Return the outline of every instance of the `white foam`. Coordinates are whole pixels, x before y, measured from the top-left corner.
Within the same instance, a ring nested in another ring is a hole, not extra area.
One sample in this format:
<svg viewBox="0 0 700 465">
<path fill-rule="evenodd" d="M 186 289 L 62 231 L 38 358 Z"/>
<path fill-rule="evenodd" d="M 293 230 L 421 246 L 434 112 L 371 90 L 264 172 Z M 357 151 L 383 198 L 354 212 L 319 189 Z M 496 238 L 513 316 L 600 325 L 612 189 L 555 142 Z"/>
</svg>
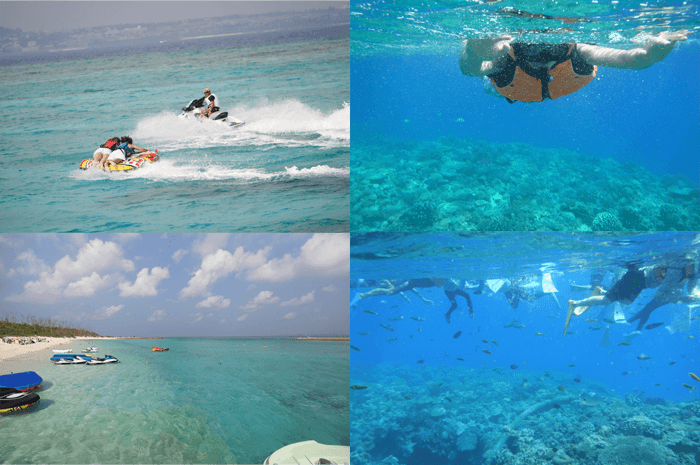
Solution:
<svg viewBox="0 0 700 465">
<path fill-rule="evenodd" d="M 348 147 L 350 142 L 350 105 L 344 101 L 342 108 L 326 113 L 308 106 L 293 98 L 279 102 L 271 103 L 265 100 L 253 106 L 240 105 L 227 110 L 230 115 L 246 122 L 244 126 L 234 129 L 218 122 L 206 120 L 185 119 L 172 112 L 163 112 L 157 115 L 145 118 L 138 123 L 132 137 L 144 144 L 156 145 L 162 151 L 220 146 L 250 146 L 279 145 L 293 147 L 314 146 L 322 148 Z"/>
</svg>

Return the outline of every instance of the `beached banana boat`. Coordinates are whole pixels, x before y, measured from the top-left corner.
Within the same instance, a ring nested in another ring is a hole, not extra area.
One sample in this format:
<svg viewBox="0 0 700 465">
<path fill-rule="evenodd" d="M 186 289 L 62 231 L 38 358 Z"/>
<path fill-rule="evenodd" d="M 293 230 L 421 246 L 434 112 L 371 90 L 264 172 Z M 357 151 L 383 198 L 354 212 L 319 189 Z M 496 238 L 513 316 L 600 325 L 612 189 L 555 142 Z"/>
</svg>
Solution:
<svg viewBox="0 0 700 465">
<path fill-rule="evenodd" d="M 0 388 L 0 414 L 4 414 L 18 412 L 32 406 L 36 405 L 40 403 L 40 398 L 38 394 L 23 392 L 13 388 Z"/>
<path fill-rule="evenodd" d="M 31 371 L 0 376 L 0 388 L 12 388 L 24 392 L 33 391 L 38 389 L 43 381 L 43 379 L 36 373 Z"/>
<path fill-rule="evenodd" d="M 272 454 L 264 461 L 264 465 L 284 465 L 288 464 L 293 465 L 304 463 L 317 464 L 327 464 L 350 465 L 350 447 L 346 446 L 324 445 L 312 440 L 296 443 L 283 447 Z"/>
<path fill-rule="evenodd" d="M 141 153 L 122 162 L 115 165 L 109 165 L 109 171 L 128 171 L 144 167 L 159 160 L 158 149 L 154 151 Z M 90 168 L 97 168 L 98 163 L 92 158 L 88 158 L 81 161 L 80 165 L 80 169 L 86 170 Z"/>
<path fill-rule="evenodd" d="M 72 349 L 55 349 L 54 348 L 53 353 L 58 354 L 67 354 L 72 352 Z"/>
<path fill-rule="evenodd" d="M 169 348 L 161 348 L 154 346 L 152 349 L 153 352 L 158 352 L 169 351 Z"/>
</svg>

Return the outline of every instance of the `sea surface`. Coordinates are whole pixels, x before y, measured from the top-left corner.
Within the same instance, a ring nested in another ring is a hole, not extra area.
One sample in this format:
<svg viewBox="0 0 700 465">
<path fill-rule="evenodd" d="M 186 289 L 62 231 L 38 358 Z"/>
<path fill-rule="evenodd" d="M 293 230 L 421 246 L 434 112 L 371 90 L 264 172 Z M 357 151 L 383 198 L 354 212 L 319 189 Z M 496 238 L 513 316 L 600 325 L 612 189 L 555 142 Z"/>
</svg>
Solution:
<svg viewBox="0 0 700 465">
<path fill-rule="evenodd" d="M 0 92 L 5 110 L 0 117 L 1 155 L 5 165 L 0 186 L 0 229 L 4 232 L 148 232 L 349 231 L 350 99 L 349 74 L 350 51 L 348 34 L 340 28 L 338 34 L 304 40 L 242 45 L 233 38 L 218 38 L 117 49 L 84 50 L 31 55 L 35 62 L 0 67 Z M 129 173 L 106 173 L 95 170 L 81 171 L 77 165 L 110 137 L 130 135 L 137 146 L 159 150 L 161 161 Z M 246 123 L 242 128 L 234 129 L 209 121 L 182 120 L 177 116 L 190 100 L 201 97 L 206 86 L 220 99 L 222 110 Z"/>
<path fill-rule="evenodd" d="M 475 317 L 470 318 L 465 298 L 459 296 L 449 324 L 444 316 L 451 304 L 441 288 L 420 288 L 414 293 L 366 297 L 351 307 L 351 434 L 352 464 L 414 465 L 431 463 L 470 465 L 531 465 L 554 464 L 585 465 L 695 465 L 700 457 L 700 382 L 688 375 L 700 371 L 700 305 L 683 303 L 669 304 L 655 310 L 641 332 L 635 333 L 637 324 L 614 323 L 614 305 L 590 308 L 583 316 L 573 318 L 564 336 L 568 299 L 581 300 L 592 292 L 578 288 L 599 279 L 606 290 L 623 271 L 625 263 L 658 264 L 677 254 L 699 255 L 700 237 L 695 233 L 506 233 L 352 233 L 351 297 L 380 286 L 383 279 L 450 278 L 467 280 Z M 505 293 L 475 286 L 481 281 L 527 277 L 521 283 L 538 299 L 509 301 Z M 652 298 L 656 289 L 645 289 L 632 305 L 619 307 L 627 320 Z M 545 273 L 554 289 L 545 286 Z M 684 284 L 682 294 L 693 292 Z"/>
<path fill-rule="evenodd" d="M 700 73 L 699 12 L 697 3 L 676 1 L 633 2 L 629 1 L 547 2 L 537 0 L 490 2 L 364 2 L 351 5 L 352 53 L 351 68 L 353 111 L 351 230 L 554 230 L 644 230 L 700 230 L 700 167 L 697 146 L 700 136 L 700 90 L 696 84 Z M 462 75 L 457 62 L 465 39 L 509 35 L 520 41 L 544 43 L 585 42 L 618 49 L 636 48 L 655 33 L 691 29 L 688 41 L 679 43 L 665 60 L 641 71 L 600 68 L 593 83 L 568 96 L 539 103 L 509 103 L 486 93 L 481 79 Z"/>
<path fill-rule="evenodd" d="M 120 364 L 89 366 L 57 366 L 48 360 L 30 368 L 43 378 L 39 406 L 24 413 L 0 418 L 0 461 L 7 463 L 225 463 L 258 464 L 276 450 L 288 444 L 312 439 L 324 444 L 349 445 L 349 350 L 347 342 L 307 342 L 278 338 L 168 338 L 149 340 L 125 340 L 95 341 L 99 356 L 112 355 L 120 359 Z M 170 352 L 151 352 L 153 345 L 169 348 Z M 75 349 L 94 345 L 90 341 L 74 345 Z"/>
</svg>

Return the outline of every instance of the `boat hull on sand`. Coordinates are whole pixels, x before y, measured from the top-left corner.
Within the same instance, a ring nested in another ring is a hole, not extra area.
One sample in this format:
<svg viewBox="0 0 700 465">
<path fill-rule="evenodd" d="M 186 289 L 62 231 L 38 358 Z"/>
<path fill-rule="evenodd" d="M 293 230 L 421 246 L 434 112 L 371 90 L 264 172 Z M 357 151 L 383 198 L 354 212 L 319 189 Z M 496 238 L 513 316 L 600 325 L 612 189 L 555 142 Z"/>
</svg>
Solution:
<svg viewBox="0 0 700 465">
<path fill-rule="evenodd" d="M 273 453 L 264 461 L 264 465 L 280 464 L 317 463 L 333 463 L 341 465 L 350 465 L 350 446 L 345 446 L 327 445 L 311 440 L 288 445 L 282 448 Z"/>
<path fill-rule="evenodd" d="M 109 171 L 131 171 L 146 166 L 159 160 L 158 149 L 153 152 L 147 152 L 115 165 L 109 165 Z M 81 160 L 80 169 L 85 170 L 92 168 L 97 168 L 98 163 L 92 158 Z"/>
</svg>

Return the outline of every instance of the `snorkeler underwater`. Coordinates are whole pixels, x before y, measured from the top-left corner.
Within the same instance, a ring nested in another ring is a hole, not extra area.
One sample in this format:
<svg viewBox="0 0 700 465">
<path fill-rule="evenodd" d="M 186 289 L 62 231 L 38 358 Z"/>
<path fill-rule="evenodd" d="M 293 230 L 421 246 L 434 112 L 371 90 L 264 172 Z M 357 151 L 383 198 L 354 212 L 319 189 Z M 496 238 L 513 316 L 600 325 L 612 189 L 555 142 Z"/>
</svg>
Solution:
<svg viewBox="0 0 700 465">
<path fill-rule="evenodd" d="M 463 465 L 590 464 L 695 465 L 700 454 L 700 349 L 700 233 L 581 233 L 505 232 L 483 233 L 355 233 L 351 234 L 351 447 L 353 464 L 412 465 L 432 463 Z"/>
<path fill-rule="evenodd" d="M 567 231 L 635 231 L 700 230 L 700 179 L 696 149 L 700 134 L 698 114 L 700 58 L 698 36 L 693 26 L 700 16 L 697 4 L 638 3 L 604 0 L 592 3 L 519 1 L 516 9 L 510 2 L 475 2 L 467 4 L 405 5 L 377 1 L 352 4 L 351 78 L 352 83 L 351 231 L 511 231 L 534 230 Z"/>
</svg>

